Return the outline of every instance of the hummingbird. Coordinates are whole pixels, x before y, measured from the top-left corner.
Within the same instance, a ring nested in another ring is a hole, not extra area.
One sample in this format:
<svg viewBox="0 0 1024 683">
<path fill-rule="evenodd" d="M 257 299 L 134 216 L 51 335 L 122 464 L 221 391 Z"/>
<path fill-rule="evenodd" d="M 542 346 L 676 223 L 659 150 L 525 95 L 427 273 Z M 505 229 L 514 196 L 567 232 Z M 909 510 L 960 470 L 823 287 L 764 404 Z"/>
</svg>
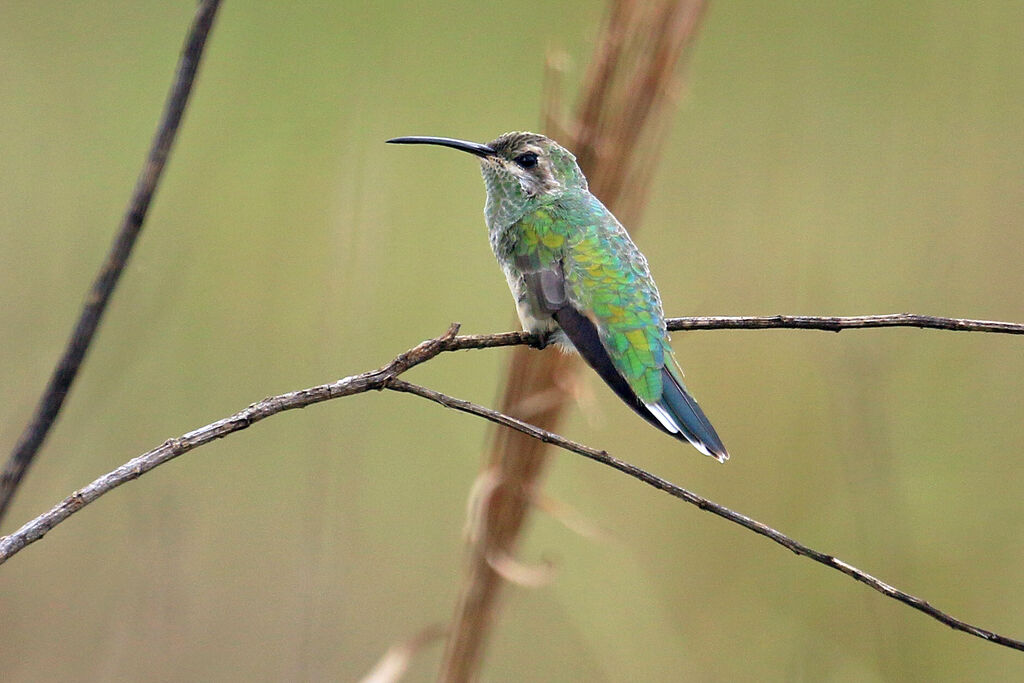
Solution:
<svg viewBox="0 0 1024 683">
<path fill-rule="evenodd" d="M 687 389 L 670 344 L 659 293 L 646 260 L 619 221 L 588 189 L 588 183 L 571 152 L 543 135 L 527 132 L 508 132 L 485 144 L 443 137 L 412 136 L 389 139 L 387 143 L 441 145 L 478 156 L 487 193 L 484 213 L 492 249 L 504 272 L 523 328 L 571 352 L 578 352 L 588 364 L 630 408 L 659 429 L 694 446 L 700 452 L 723 462 L 730 456 L 710 422 Z"/>
</svg>

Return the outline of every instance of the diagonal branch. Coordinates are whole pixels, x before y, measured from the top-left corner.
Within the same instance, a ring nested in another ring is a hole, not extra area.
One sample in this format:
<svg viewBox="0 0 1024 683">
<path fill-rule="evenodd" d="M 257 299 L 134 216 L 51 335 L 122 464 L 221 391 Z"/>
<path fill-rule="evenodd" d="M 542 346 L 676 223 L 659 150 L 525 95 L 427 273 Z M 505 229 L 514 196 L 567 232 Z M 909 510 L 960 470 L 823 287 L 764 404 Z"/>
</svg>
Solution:
<svg viewBox="0 0 1024 683">
<path fill-rule="evenodd" d="M 111 248 L 88 294 L 72 334 L 29 423 L 21 435 L 0 476 L 0 522 L 17 488 L 55 421 L 79 370 L 106 308 L 139 234 L 164 168 L 186 107 L 208 35 L 221 0 L 201 0 L 183 46 L 174 81 L 147 158 Z"/>
<path fill-rule="evenodd" d="M 0 565 L 29 544 L 40 539 L 54 527 L 85 506 L 112 490 L 135 479 L 158 466 L 194 449 L 235 432 L 240 431 L 268 417 L 289 410 L 302 408 L 331 399 L 384 388 L 388 380 L 446 350 L 456 350 L 451 344 L 460 326 L 453 323 L 444 335 L 424 342 L 400 355 L 382 368 L 347 377 L 332 383 L 324 384 L 263 399 L 232 415 L 175 438 L 169 439 L 159 446 L 135 458 L 73 493 L 44 514 L 32 520 L 10 535 L 0 538 Z M 483 348 L 487 344 L 483 344 L 471 348 Z"/>
<path fill-rule="evenodd" d="M 908 605 L 952 628 L 1013 649 L 1024 651 L 1024 641 L 1007 637 L 960 620 L 934 607 L 926 601 L 896 588 L 837 558 L 811 548 L 763 523 L 716 503 L 627 462 L 618 459 L 603 450 L 594 449 L 499 412 L 462 399 L 455 398 L 430 389 L 395 378 L 388 382 L 387 389 L 413 394 L 435 402 L 445 407 L 478 416 L 564 450 L 578 454 L 617 470 L 648 485 L 772 540 L 800 556 L 809 558 L 855 579 L 888 597 Z"/>
<path fill-rule="evenodd" d="M 445 352 L 513 346 L 542 347 L 542 340 L 526 332 L 509 332 L 492 334 L 456 336 L 460 326 L 454 322 L 444 335 L 424 342 L 400 355 L 384 367 L 329 383 L 264 399 L 233 415 L 183 435 L 139 456 L 74 493 L 49 511 L 26 524 L 15 532 L 0 539 L 0 564 L 47 533 L 52 528 L 83 507 L 111 490 L 180 455 L 280 412 L 300 408 L 331 399 L 383 388 L 394 378 L 411 368 Z M 812 329 L 832 331 L 878 327 L 904 326 L 1011 334 L 1024 334 L 1024 324 L 1007 322 L 933 317 L 913 314 L 891 314 L 885 315 L 836 317 L 787 316 L 689 317 L 667 319 L 671 330 L 754 329 Z"/>
<path fill-rule="evenodd" d="M 453 323 L 444 335 L 425 341 L 400 355 L 381 368 L 309 388 L 264 399 L 235 414 L 185 434 L 135 458 L 69 496 L 46 513 L 29 522 L 10 535 L 0 538 L 0 565 L 92 501 L 119 486 L 176 457 L 278 413 L 345 396 L 385 389 L 420 396 L 451 409 L 476 415 L 530 437 L 596 461 L 767 538 L 801 556 L 806 557 L 861 582 L 884 595 L 909 606 L 954 629 L 1012 649 L 1024 651 L 1024 642 L 972 625 L 938 609 L 922 599 L 898 589 L 841 560 L 803 544 L 769 526 L 698 495 L 631 464 L 508 415 L 399 379 L 400 374 L 445 352 L 522 345 L 539 346 L 537 338 L 520 332 L 485 335 L 457 336 L 459 325 Z M 897 325 L 1021 334 L 1024 328 L 1022 324 L 897 314 L 889 316 L 874 316 L 819 318 L 786 316 L 731 318 L 673 318 L 677 326 L 694 325 L 691 329 L 789 327 L 834 330 Z"/>
</svg>

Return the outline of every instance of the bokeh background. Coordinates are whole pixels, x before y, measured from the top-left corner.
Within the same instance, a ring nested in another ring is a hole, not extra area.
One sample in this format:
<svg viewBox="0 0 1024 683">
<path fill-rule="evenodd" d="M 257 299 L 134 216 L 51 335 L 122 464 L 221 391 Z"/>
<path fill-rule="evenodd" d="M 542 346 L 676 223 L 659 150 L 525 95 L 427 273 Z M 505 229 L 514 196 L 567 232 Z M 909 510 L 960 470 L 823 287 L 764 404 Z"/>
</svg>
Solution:
<svg viewBox="0 0 1024 683">
<path fill-rule="evenodd" d="M 265 397 L 375 367 L 457 319 L 468 333 L 509 329 L 513 313 L 504 281 L 492 260 L 482 222 L 483 189 L 473 160 L 443 150 L 387 147 L 381 141 L 396 135 L 434 133 L 487 141 L 503 131 L 538 127 L 543 56 L 550 46 L 568 52 L 570 84 L 581 75 L 601 20 L 600 2 L 423 3 L 226 3 L 215 27 L 190 110 L 150 219 L 67 408 L 7 517 L 6 532 L 143 450 Z M 640 236 L 670 314 L 859 314 L 903 311 L 1024 321 L 1024 60 L 1021 2 L 713 3 L 692 57 L 686 97 L 674 121 Z M 368 670 L 389 645 L 451 615 L 461 578 L 465 502 L 487 438 L 486 424 L 406 395 L 374 393 L 287 413 L 182 458 L 105 497 L 0 568 L 0 663 L 6 680 L 353 680 Z M 793 535 L 988 629 L 1024 637 L 1024 347 L 1019 337 L 898 329 L 860 332 L 736 331 L 677 333 L 674 341 L 692 386 L 734 454 L 724 468 L 646 427 L 595 380 L 592 405 L 574 409 L 564 434 L 605 449 Z M 956 632 L 773 544 L 588 461 L 564 453 L 555 462 L 546 489 L 607 531 L 610 541 L 584 539 L 539 515 L 524 540 L 524 561 L 554 560 L 560 575 L 545 589 L 510 589 L 484 668 L 484 680 L 1007 680 L 1024 677 L 1022 655 Z M 8 453 L 35 404 L 122 212 L 159 114 L 193 5 L 187 1 L 0 4 L 0 452 Z M 508 354 L 500 349 L 448 355 L 414 371 L 409 379 L 478 402 L 494 403 Z M 416 658 L 408 680 L 431 680 L 441 657 L 437 644 Z"/>
</svg>

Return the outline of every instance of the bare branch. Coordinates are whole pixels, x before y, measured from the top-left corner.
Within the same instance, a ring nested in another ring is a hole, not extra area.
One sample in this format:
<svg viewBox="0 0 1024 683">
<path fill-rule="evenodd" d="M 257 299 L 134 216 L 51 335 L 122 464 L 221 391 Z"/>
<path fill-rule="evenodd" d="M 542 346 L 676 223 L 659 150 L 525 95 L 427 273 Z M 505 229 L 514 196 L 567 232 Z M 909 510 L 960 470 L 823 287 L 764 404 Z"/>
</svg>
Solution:
<svg viewBox="0 0 1024 683">
<path fill-rule="evenodd" d="M 399 356 L 382 368 L 317 386 L 264 399 L 233 415 L 166 442 L 160 446 L 139 456 L 74 493 L 48 512 L 29 522 L 15 532 L 0 539 L 0 564 L 29 544 L 37 540 L 69 516 L 102 495 L 163 463 L 206 443 L 243 429 L 271 415 L 339 397 L 385 388 L 396 377 L 411 368 L 445 352 L 513 346 L 543 347 L 543 340 L 526 332 L 509 332 L 492 334 L 456 336 L 460 326 L 454 322 L 444 335 L 424 342 Z M 845 329 L 903 326 L 1013 334 L 1024 334 L 1024 324 L 1007 322 L 933 317 L 913 314 L 892 314 L 868 316 L 835 317 L 786 316 L 752 317 L 688 317 L 667 319 L 671 330 L 749 329 L 781 328 L 838 331 Z"/>
<path fill-rule="evenodd" d="M 795 329 L 837 332 L 848 330 L 901 327 L 1008 334 L 1024 334 L 1024 323 L 930 316 L 910 313 L 897 313 L 859 316 L 803 316 L 785 315 L 761 316 L 697 316 L 666 318 L 666 324 L 669 331 L 758 329 Z M 459 349 L 486 348 L 520 345 L 527 345 L 536 348 L 543 346 L 543 340 L 526 332 L 508 332 L 486 335 L 461 336 L 452 340 L 452 344 Z"/>
<path fill-rule="evenodd" d="M 111 248 L 88 294 L 72 334 L 29 423 L 20 437 L 8 460 L 0 477 L 0 522 L 17 488 L 55 421 L 86 354 L 108 303 L 139 234 L 165 165 L 186 107 L 208 35 L 221 0 L 201 0 L 185 41 L 164 110 L 149 152 Z"/>
<path fill-rule="evenodd" d="M 669 330 L 719 329 L 767 329 L 771 328 L 820 330 L 838 332 L 849 329 L 861 329 L 895 327 L 908 327 L 1011 334 L 1024 334 L 1024 324 L 998 321 L 938 317 L 907 313 L 830 317 L 778 315 L 773 316 L 699 317 L 671 318 L 666 321 Z"/>
<path fill-rule="evenodd" d="M 520 432 L 531 437 L 606 465 L 657 489 L 768 538 L 800 556 L 809 558 L 855 579 L 888 597 L 902 602 L 955 629 L 1006 647 L 1024 651 L 1024 642 L 983 629 L 958 619 L 934 607 L 924 600 L 898 589 L 839 559 L 808 547 L 767 525 L 689 491 L 636 466 L 616 458 L 605 451 L 594 449 L 483 406 L 398 379 L 394 379 L 387 383 L 387 389 L 409 393 L 431 400 L 445 407 L 478 416 Z"/>
<path fill-rule="evenodd" d="M 424 342 L 400 355 L 382 368 L 341 379 L 335 382 L 266 398 L 230 416 L 166 441 L 161 445 L 135 458 L 70 495 L 49 511 L 27 523 L 10 535 L 0 538 L 0 565 L 29 544 L 38 540 L 58 524 L 99 497 L 164 463 L 207 443 L 244 429 L 261 420 L 284 411 L 301 408 L 331 399 L 383 388 L 388 380 L 444 351 L 454 349 L 449 347 L 459 328 L 454 323 L 444 335 Z"/>
<path fill-rule="evenodd" d="M 0 564 L 5 561 L 89 503 L 113 489 L 182 454 L 278 413 L 345 396 L 384 389 L 417 395 L 449 408 L 481 417 L 537 440 L 589 458 L 765 537 L 794 552 L 840 572 L 955 629 L 1003 646 L 1024 651 L 1024 642 L 986 630 L 956 618 L 934 607 L 922 599 L 900 590 L 841 560 L 811 548 L 760 522 L 707 499 L 607 453 L 578 443 L 500 412 L 402 380 L 398 375 L 445 352 L 537 343 L 535 338 L 523 333 L 507 333 L 491 335 L 457 336 L 459 326 L 453 323 L 445 334 L 426 341 L 403 353 L 383 367 L 328 383 L 264 399 L 233 415 L 168 441 L 156 448 L 137 457 L 72 494 L 48 512 L 27 523 L 14 533 L 0 539 Z M 977 329 L 987 331 L 1018 333 L 1022 325 L 987 321 L 969 321 L 908 315 L 895 316 L 866 316 L 858 318 L 795 318 L 784 316 L 769 318 L 682 318 L 675 321 L 703 321 L 699 329 L 708 329 L 726 320 L 732 326 L 743 320 L 758 325 L 767 320 L 778 321 L 770 326 L 785 327 L 793 320 L 831 325 L 843 329 L 869 326 L 867 322 L 902 320 L 904 325 L 917 325 L 924 321 L 944 329 Z"/>
</svg>

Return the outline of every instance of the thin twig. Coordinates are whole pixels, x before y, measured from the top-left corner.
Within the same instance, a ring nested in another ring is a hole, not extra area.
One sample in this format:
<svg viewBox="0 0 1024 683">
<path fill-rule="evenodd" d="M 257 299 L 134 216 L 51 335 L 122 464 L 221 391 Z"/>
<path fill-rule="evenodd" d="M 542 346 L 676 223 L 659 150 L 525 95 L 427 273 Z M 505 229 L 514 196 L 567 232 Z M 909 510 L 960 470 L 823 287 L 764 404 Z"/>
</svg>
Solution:
<svg viewBox="0 0 1024 683">
<path fill-rule="evenodd" d="M 185 41 L 165 107 L 148 155 L 117 233 L 105 260 L 88 294 L 72 334 L 29 423 L 21 435 L 0 476 L 0 522 L 3 517 L 17 488 L 55 421 L 86 354 L 108 303 L 139 234 L 165 165 L 186 107 L 205 44 L 221 0 L 203 0 L 199 5 Z"/>
<path fill-rule="evenodd" d="M 605 451 L 592 448 L 539 428 L 512 417 L 466 400 L 455 398 L 425 387 L 394 378 L 387 383 L 387 389 L 413 394 L 435 402 L 445 407 L 475 415 L 518 431 L 543 442 L 583 456 L 617 470 L 646 484 L 770 539 L 800 556 L 809 558 L 855 579 L 888 597 L 904 603 L 953 628 L 1000 645 L 1024 651 L 1024 641 L 1013 639 L 973 625 L 956 618 L 934 607 L 924 600 L 898 589 L 839 559 L 806 546 L 769 526 L 687 490 L 636 466 L 616 458 Z"/>
<path fill-rule="evenodd" d="M 398 375 L 445 352 L 527 344 L 537 341 L 524 333 L 507 333 L 491 335 L 457 336 L 459 326 L 453 323 L 445 334 L 426 341 L 403 353 L 381 368 L 320 385 L 264 399 L 233 415 L 167 441 L 160 446 L 137 457 L 72 494 L 48 512 L 27 523 L 14 533 L 0 539 L 0 565 L 5 561 L 89 503 L 113 489 L 182 454 L 247 427 L 274 414 L 345 396 L 385 389 L 417 395 L 452 409 L 479 416 L 538 440 L 594 460 L 691 504 L 766 537 L 801 556 L 807 557 L 865 584 L 886 596 L 908 605 L 955 629 L 1006 647 L 1024 651 L 1024 642 L 983 629 L 949 615 L 917 597 L 898 589 L 839 559 L 811 548 L 762 523 L 702 497 L 640 468 L 618 459 L 601 450 L 591 448 L 497 411 L 402 380 Z M 942 329 L 966 329 L 948 326 L 950 322 L 977 322 L 984 331 L 1018 333 L 1022 325 L 981 321 L 967 321 L 919 316 L 903 316 L 908 325 L 922 320 L 937 321 Z M 867 316 L 856 318 L 823 318 L 818 321 L 858 321 L 888 319 L 892 316 Z M 738 318 L 686 318 L 678 320 L 742 321 Z M 746 318 L 754 321 L 779 320 L 775 318 Z"/>
<path fill-rule="evenodd" d="M 666 318 L 666 326 L 671 331 L 708 330 L 729 330 L 792 329 L 837 332 L 852 330 L 897 327 L 902 327 L 1018 335 L 1024 333 L 1024 323 L 932 316 L 907 313 L 855 316 L 806 316 L 784 315 L 760 316 L 695 316 Z M 543 346 L 543 340 L 536 336 L 525 332 L 507 332 L 484 335 L 466 335 L 457 337 L 450 342 L 458 349 L 488 348 L 508 346 L 527 345 L 535 348 Z"/>
<path fill-rule="evenodd" d="M 998 321 L 939 317 L 907 313 L 857 316 L 798 316 L 786 315 L 764 316 L 724 316 L 671 318 L 666 321 L 668 330 L 722 329 L 767 329 L 771 328 L 794 329 L 807 329 L 839 332 L 844 330 L 895 327 L 911 327 L 958 331 L 967 331 L 1012 334 L 1024 334 L 1024 324 Z"/>
<path fill-rule="evenodd" d="M 336 382 L 266 399 L 230 417 L 184 435 L 140 456 L 74 494 L 45 514 L 0 541 L 0 564 L 26 545 L 39 539 L 56 524 L 105 493 L 153 468 L 198 446 L 244 428 L 270 415 L 337 397 L 383 387 L 385 380 L 443 352 L 516 346 L 542 347 L 545 340 L 525 332 L 508 332 L 491 334 L 455 336 L 459 326 L 454 323 L 447 334 L 424 343 L 397 358 L 393 363 L 378 370 L 342 379 Z M 833 331 L 903 326 L 958 331 L 972 331 L 1002 334 L 1024 334 L 1024 324 L 1008 322 L 938 317 L 903 313 L 879 315 L 828 317 L 776 315 L 772 316 L 729 316 L 668 318 L 667 323 L 669 330 L 757 329 L 807 329 Z"/>
<path fill-rule="evenodd" d="M 38 540 L 65 519 L 101 496 L 164 463 L 207 443 L 244 429 L 261 420 L 284 411 L 301 408 L 334 398 L 383 388 L 387 380 L 447 350 L 453 350 L 451 343 L 460 326 L 453 323 L 444 335 L 424 342 L 400 355 L 382 368 L 301 390 L 266 398 L 228 417 L 206 425 L 176 438 L 169 439 L 159 446 L 135 458 L 73 493 L 47 512 L 27 523 L 10 535 L 0 538 L 0 565 L 29 544 Z M 469 348 L 486 348 L 485 344 Z"/>
</svg>

